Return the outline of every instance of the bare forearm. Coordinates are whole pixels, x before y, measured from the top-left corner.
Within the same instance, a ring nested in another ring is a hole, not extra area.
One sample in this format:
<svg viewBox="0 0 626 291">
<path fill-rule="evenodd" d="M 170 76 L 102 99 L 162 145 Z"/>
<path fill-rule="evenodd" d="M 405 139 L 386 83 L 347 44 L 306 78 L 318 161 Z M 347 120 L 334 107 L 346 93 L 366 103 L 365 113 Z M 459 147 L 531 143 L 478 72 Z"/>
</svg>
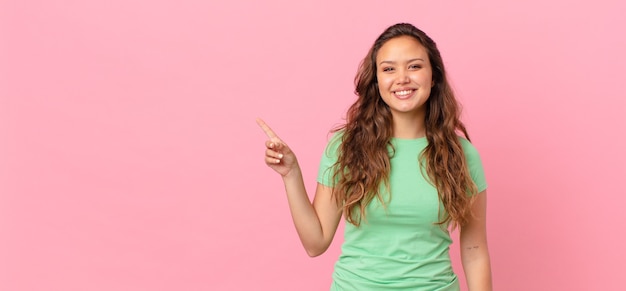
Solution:
<svg viewBox="0 0 626 291">
<path fill-rule="evenodd" d="M 289 206 L 294 224 L 300 239 L 309 256 L 316 256 L 324 252 L 329 245 L 325 243 L 326 239 L 321 226 L 320 220 L 307 194 L 301 172 L 299 167 L 294 169 L 283 178 Z"/>
<path fill-rule="evenodd" d="M 482 191 L 481 193 L 477 194 L 476 199 L 472 205 L 472 215 L 467 223 L 461 227 L 460 237 L 461 255 L 462 263 L 466 278 L 469 291 L 492 291 L 492 285 L 490 259 L 487 243 L 486 222 L 486 191 Z"/>
<path fill-rule="evenodd" d="M 462 263 L 466 278 L 468 289 L 470 291 L 492 291 L 492 283 L 490 261 L 489 254 L 486 248 L 482 249 L 475 247 L 468 247 L 473 249 L 467 249 L 462 251 Z"/>
</svg>

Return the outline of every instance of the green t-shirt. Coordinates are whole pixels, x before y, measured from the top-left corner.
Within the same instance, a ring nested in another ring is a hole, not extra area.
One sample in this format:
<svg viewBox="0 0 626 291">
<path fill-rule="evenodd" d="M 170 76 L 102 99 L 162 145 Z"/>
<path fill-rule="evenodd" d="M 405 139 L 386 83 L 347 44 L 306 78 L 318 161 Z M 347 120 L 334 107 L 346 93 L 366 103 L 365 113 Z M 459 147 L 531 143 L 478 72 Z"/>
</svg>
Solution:
<svg viewBox="0 0 626 291">
<path fill-rule="evenodd" d="M 446 213 L 440 202 L 437 191 L 422 175 L 418 158 L 428 143 L 426 137 L 415 139 L 391 139 L 396 151 L 391 160 L 390 186 L 391 198 L 382 185 L 380 189 L 386 204 L 386 210 L 376 197 L 366 206 L 366 220 L 362 220 L 360 228 L 346 222 L 341 255 L 335 265 L 331 290 L 357 290 L 361 291 L 374 290 L 435 290 L 444 291 L 459 290 L 459 283 L 450 263 L 449 246 L 452 242 L 448 229 L 435 224 L 439 220 L 439 212 Z M 478 153 L 474 146 L 464 138 L 460 138 L 472 179 L 480 192 L 487 188 L 482 164 Z M 335 135 L 329 143 L 321 160 L 317 182 L 333 187 L 331 166 L 336 162 L 341 133 Z"/>
</svg>

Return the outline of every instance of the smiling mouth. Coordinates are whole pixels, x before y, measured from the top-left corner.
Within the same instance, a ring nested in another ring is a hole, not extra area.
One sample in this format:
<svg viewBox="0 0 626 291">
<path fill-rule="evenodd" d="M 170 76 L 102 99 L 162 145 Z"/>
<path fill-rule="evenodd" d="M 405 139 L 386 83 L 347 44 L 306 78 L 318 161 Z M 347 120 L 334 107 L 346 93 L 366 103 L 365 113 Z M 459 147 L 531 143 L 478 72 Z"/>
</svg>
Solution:
<svg viewBox="0 0 626 291">
<path fill-rule="evenodd" d="M 408 96 L 414 92 L 416 90 L 411 89 L 410 90 L 406 90 L 396 91 L 393 93 L 399 97 L 404 97 Z"/>
</svg>

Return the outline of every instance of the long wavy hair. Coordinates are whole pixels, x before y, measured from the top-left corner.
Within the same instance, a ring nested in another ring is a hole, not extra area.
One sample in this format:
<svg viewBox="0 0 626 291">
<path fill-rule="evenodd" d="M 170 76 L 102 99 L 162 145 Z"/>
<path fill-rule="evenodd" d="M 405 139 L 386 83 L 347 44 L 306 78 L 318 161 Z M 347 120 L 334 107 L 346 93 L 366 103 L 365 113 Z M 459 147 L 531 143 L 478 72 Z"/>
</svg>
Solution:
<svg viewBox="0 0 626 291">
<path fill-rule="evenodd" d="M 443 61 L 434 41 L 422 31 L 410 24 L 400 23 L 387 28 L 376 40 L 361 63 L 355 78 L 355 94 L 359 97 L 346 113 L 346 123 L 332 131 L 343 131 L 339 148 L 338 159 L 333 168 L 335 184 L 333 191 L 336 203 L 341 207 L 347 220 L 358 227 L 362 219 L 366 219 L 366 207 L 375 197 L 385 206 L 385 200 L 380 191 L 382 185 L 389 192 L 390 159 L 393 154 L 391 139 L 393 135 L 393 123 L 391 111 L 386 103 L 382 99 L 378 88 L 376 58 L 378 51 L 388 40 L 402 36 L 412 36 L 426 48 L 431 65 L 434 85 L 426 102 L 425 129 L 428 144 L 419 157 L 419 162 L 426 165 L 427 180 L 437 189 L 439 198 L 445 209 L 445 213 L 440 213 L 439 225 L 447 225 L 451 222 L 453 227 L 467 223 L 470 205 L 477 189 L 469 174 L 463 150 L 457 132 L 462 133 L 469 141 L 469 136 L 464 125 L 460 120 L 461 109 L 447 80 Z"/>
</svg>

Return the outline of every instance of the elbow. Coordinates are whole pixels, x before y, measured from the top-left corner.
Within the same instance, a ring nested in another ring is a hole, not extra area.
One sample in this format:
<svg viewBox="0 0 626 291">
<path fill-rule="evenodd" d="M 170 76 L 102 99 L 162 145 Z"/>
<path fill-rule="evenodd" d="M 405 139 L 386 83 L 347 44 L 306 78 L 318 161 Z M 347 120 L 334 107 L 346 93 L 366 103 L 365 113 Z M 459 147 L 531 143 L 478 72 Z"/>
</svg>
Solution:
<svg viewBox="0 0 626 291">
<path fill-rule="evenodd" d="M 328 246 L 325 247 L 321 246 L 319 247 L 305 247 L 306 252 L 308 256 L 312 258 L 322 255 L 327 250 Z"/>
<path fill-rule="evenodd" d="M 462 265 L 465 266 L 479 265 L 482 266 L 486 265 L 489 266 L 490 264 L 490 257 L 489 252 L 485 249 L 481 251 L 462 251 L 461 256 Z"/>
<path fill-rule="evenodd" d="M 311 250 L 306 250 L 308 256 L 312 258 L 316 257 L 322 254 L 323 254 L 323 252 Z"/>
</svg>

